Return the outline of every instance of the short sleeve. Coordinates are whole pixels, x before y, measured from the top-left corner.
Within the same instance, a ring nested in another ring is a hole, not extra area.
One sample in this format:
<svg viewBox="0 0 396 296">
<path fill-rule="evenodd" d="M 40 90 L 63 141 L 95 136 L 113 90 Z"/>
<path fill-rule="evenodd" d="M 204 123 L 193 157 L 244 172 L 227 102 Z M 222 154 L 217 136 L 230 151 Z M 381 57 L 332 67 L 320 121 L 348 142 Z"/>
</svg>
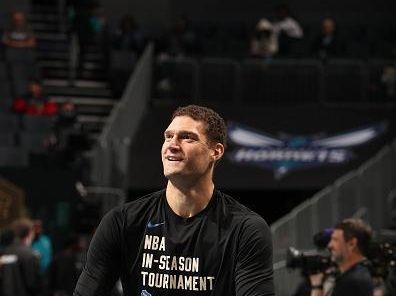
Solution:
<svg viewBox="0 0 396 296">
<path fill-rule="evenodd" d="M 274 295 L 273 271 L 272 238 L 271 232 L 266 222 L 260 217 L 253 216 L 246 220 L 241 231 L 237 256 L 236 274 L 235 283 L 237 296 L 261 296 Z"/>
<path fill-rule="evenodd" d="M 86 263 L 77 283 L 73 296 L 109 295 L 119 277 L 121 265 L 122 219 L 122 212 L 118 210 L 112 210 L 105 215 L 95 232 L 89 247 L 87 255 Z"/>
</svg>

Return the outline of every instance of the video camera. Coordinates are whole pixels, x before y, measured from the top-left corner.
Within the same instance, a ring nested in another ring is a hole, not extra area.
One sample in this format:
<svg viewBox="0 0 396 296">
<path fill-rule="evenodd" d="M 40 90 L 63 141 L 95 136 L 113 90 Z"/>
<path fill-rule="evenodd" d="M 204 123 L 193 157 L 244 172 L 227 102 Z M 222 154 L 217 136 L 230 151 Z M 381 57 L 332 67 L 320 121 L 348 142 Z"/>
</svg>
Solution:
<svg viewBox="0 0 396 296">
<path fill-rule="evenodd" d="M 313 274 L 318 272 L 322 272 L 324 271 L 333 265 L 330 255 L 322 254 L 316 251 L 310 251 L 302 252 L 290 246 L 287 253 L 286 262 L 286 266 L 293 269 L 300 268 L 304 274 Z"/>
<path fill-rule="evenodd" d="M 317 233 L 313 236 L 313 240 L 314 244 L 317 248 L 317 250 L 300 251 L 293 247 L 289 247 L 286 256 L 286 265 L 288 268 L 297 269 L 297 268 L 301 269 L 304 274 L 313 274 L 319 272 L 323 272 L 330 267 L 334 265 L 329 254 L 323 251 L 327 246 L 330 240 L 333 229 L 329 228 Z"/>
<path fill-rule="evenodd" d="M 367 256 L 370 263 L 370 270 L 373 276 L 382 277 L 386 277 L 390 269 L 396 268 L 396 234 L 393 230 L 391 234 L 388 230 L 388 232 L 382 232 L 377 240 L 373 241 L 370 248 Z"/>
<path fill-rule="evenodd" d="M 300 251 L 293 247 L 289 247 L 286 257 L 286 267 L 294 269 L 300 268 L 304 274 L 310 274 L 318 272 L 322 272 L 334 265 L 329 254 L 322 251 L 327 248 L 327 246 L 330 240 L 333 229 L 329 228 L 315 234 L 313 237 L 313 242 L 317 249 L 317 250 Z M 385 278 L 391 268 L 396 269 L 396 231 L 381 231 L 377 239 L 372 242 L 366 255 L 368 260 L 364 262 L 364 263 L 374 277 L 381 277 Z"/>
</svg>

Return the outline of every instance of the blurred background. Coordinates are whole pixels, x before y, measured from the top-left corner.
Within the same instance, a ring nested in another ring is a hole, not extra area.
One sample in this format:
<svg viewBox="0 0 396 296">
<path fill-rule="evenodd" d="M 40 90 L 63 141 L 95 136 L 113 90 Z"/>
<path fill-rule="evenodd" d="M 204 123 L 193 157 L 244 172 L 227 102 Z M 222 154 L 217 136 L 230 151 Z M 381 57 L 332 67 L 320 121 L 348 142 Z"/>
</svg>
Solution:
<svg viewBox="0 0 396 296">
<path fill-rule="evenodd" d="M 0 33 L 2 37 L 0 48 L 0 230 L 4 237 L 13 221 L 23 216 L 43 222 L 41 231 L 50 239 L 54 255 L 77 240 L 82 253 L 101 217 L 113 207 L 164 187 L 160 152 L 163 136 L 173 110 L 179 105 L 200 104 L 213 108 L 226 118 L 229 130 L 228 150 L 215 171 L 216 186 L 263 216 L 270 225 L 274 236 L 274 260 L 277 295 L 290 295 L 300 279 L 299 273 L 284 266 L 288 246 L 306 249 L 315 248 L 311 237 L 342 218 L 357 216 L 367 220 L 378 235 L 392 232 L 396 225 L 396 17 L 396 3 L 390 0 L 334 1 L 326 3 L 308 0 L 300 1 L 206 1 L 46 0 L 1 0 L 0 5 Z M 291 283 L 288 287 L 278 284 L 286 279 Z"/>
</svg>

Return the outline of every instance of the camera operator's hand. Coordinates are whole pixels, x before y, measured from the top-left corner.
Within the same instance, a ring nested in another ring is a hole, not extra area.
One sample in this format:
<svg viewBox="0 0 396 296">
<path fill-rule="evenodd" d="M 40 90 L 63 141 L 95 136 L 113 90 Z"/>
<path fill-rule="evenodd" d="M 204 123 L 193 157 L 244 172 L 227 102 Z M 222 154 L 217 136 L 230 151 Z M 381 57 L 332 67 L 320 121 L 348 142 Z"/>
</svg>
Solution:
<svg viewBox="0 0 396 296">
<path fill-rule="evenodd" d="M 323 285 L 324 273 L 320 272 L 318 273 L 310 274 L 309 277 L 311 285 L 311 296 L 322 296 L 323 294 Z"/>
</svg>

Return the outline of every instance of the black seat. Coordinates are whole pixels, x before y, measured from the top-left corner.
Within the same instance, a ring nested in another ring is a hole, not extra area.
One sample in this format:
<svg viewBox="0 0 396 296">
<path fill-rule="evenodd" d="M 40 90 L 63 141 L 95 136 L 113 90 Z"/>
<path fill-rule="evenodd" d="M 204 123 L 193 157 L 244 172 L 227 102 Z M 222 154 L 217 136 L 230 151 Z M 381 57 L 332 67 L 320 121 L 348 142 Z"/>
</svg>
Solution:
<svg viewBox="0 0 396 296">
<path fill-rule="evenodd" d="M 320 63 L 313 60 L 296 60 L 283 60 L 273 61 L 269 63 L 265 63 L 260 60 L 247 60 L 242 63 L 241 72 L 242 94 L 243 100 L 254 102 L 273 103 L 308 102 L 317 100 L 319 85 Z"/>
<path fill-rule="evenodd" d="M 52 117 L 25 115 L 22 122 L 24 130 L 30 132 L 47 133 L 51 131 L 54 123 L 54 118 Z"/>
<path fill-rule="evenodd" d="M 366 74 L 363 62 L 352 60 L 331 60 L 324 66 L 324 85 L 325 101 L 329 103 L 338 103 L 361 102 L 365 101 L 366 99 L 364 87 L 366 79 Z"/>
</svg>

